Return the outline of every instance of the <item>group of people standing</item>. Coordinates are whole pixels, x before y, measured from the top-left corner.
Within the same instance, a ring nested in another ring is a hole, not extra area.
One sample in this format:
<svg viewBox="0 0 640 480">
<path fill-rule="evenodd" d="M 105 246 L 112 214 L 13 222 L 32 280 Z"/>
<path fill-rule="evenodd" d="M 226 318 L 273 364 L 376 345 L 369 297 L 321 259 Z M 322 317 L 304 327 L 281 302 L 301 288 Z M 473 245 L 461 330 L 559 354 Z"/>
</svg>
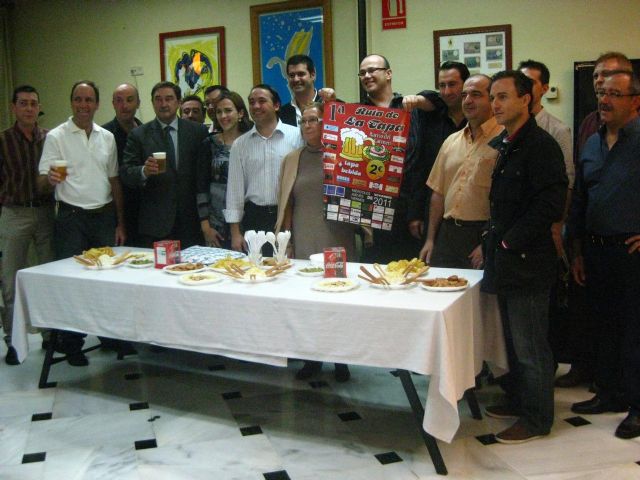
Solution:
<svg viewBox="0 0 640 480">
<path fill-rule="evenodd" d="M 494 75 L 470 74 L 464 63 L 444 62 L 438 71 L 438 90 L 403 96 L 392 90 L 392 68 L 384 55 L 368 55 L 361 61 L 357 74 L 369 105 L 406 109 L 411 118 L 403 178 L 392 231 L 363 230 L 364 261 L 382 262 L 419 256 L 434 266 L 484 269 L 483 290 L 498 297 L 511 373 L 501 380 L 508 402 L 486 408 L 489 416 L 517 419 L 513 425 L 495 436 L 501 443 L 521 443 L 549 434 L 553 423 L 554 357 L 549 338 L 550 297 L 558 281 L 558 259 L 570 254 L 576 283 L 586 285 L 597 334 L 592 355 L 597 395 L 572 407 L 580 414 L 629 411 L 615 434 L 623 439 L 640 436 L 640 330 L 637 318 L 640 233 L 640 208 L 633 208 L 639 190 L 640 86 L 625 56 L 611 51 L 598 59 L 594 79 L 598 108 L 574 162 L 570 129 L 543 108 L 541 101 L 549 86 L 549 70 L 542 62 L 527 60 L 516 69 Z M 0 187 L 4 298 L 8 308 L 3 322 L 8 348 L 6 363 L 18 364 L 10 339 L 15 272 L 26 265 L 27 246 L 34 241 L 40 262 L 69 257 L 93 246 L 126 244 L 147 247 L 164 238 L 180 239 L 182 249 L 198 243 L 244 251 L 244 230 L 292 230 L 291 255 L 300 259 L 334 244 L 346 247 L 349 259 L 355 259 L 355 226 L 324 220 L 322 203 L 322 102 L 337 100 L 333 88 L 316 89 L 314 60 L 303 54 L 288 59 L 286 68 L 292 100 L 284 106 L 274 88 L 262 83 L 249 90 L 247 110 L 242 96 L 220 85 L 207 88 L 204 103 L 198 96 L 181 97 L 180 88 L 171 82 L 158 82 L 150 92 L 155 118 L 143 125 L 134 117 L 141 101 L 135 86 L 122 84 L 112 94 L 115 118 L 102 128 L 92 121 L 99 104 L 99 89 L 91 80 L 74 83 L 70 96 L 72 117 L 48 133 L 37 125 L 40 98 L 32 86 L 18 86 L 11 101 L 16 124 L 0 134 Z M 80 334 L 62 332 L 56 346 L 72 365 L 87 365 Z M 104 346 L 126 354 L 136 351 L 126 342 L 101 338 Z M 309 378 L 321 369 L 319 362 L 307 362 L 297 378 Z M 336 380 L 349 379 L 347 365 L 336 365 Z M 53 166 L 62 159 L 68 162 L 66 177 Z M 153 155 L 166 152 L 166 167 Z M 576 335 L 587 330 L 573 325 Z M 205 111 L 212 123 L 205 127 Z"/>
</svg>

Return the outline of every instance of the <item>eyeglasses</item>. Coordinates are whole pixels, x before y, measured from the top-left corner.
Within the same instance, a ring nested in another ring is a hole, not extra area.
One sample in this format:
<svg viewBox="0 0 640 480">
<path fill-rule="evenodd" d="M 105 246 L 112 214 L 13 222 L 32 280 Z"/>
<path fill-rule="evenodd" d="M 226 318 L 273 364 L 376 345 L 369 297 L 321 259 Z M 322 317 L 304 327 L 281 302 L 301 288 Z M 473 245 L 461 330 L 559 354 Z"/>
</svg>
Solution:
<svg viewBox="0 0 640 480">
<path fill-rule="evenodd" d="M 616 91 L 612 91 L 598 90 L 595 95 L 599 98 L 603 98 L 606 96 L 613 99 L 619 99 L 623 97 L 631 97 L 640 95 L 638 93 L 624 94 L 621 93 Z"/>
<path fill-rule="evenodd" d="M 313 125 L 321 123 L 322 121 L 320 118 L 316 117 L 311 117 L 309 118 L 302 118 L 300 121 L 300 125 Z"/>
<path fill-rule="evenodd" d="M 371 68 L 364 69 L 359 71 L 357 75 L 358 77 L 362 78 L 366 76 L 367 74 L 372 75 L 376 72 L 379 71 L 384 70 L 388 70 L 388 68 L 382 67 L 369 67 Z"/>
</svg>

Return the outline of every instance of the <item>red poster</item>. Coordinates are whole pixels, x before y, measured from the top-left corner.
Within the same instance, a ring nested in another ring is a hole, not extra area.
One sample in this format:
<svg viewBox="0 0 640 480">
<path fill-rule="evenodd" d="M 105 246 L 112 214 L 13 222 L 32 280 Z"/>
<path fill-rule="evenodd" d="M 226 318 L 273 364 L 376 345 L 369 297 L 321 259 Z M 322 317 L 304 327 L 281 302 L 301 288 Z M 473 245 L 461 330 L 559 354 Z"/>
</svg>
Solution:
<svg viewBox="0 0 640 480">
<path fill-rule="evenodd" d="M 391 29 L 406 28 L 406 0 L 382 0 L 382 30 Z"/>
<path fill-rule="evenodd" d="M 323 121 L 323 140 L 324 196 L 327 219 L 356 224 L 366 225 L 383 230 L 391 230 L 398 195 L 400 191 L 409 127 L 409 114 L 402 110 L 355 104 L 331 102 L 325 106 Z"/>
</svg>

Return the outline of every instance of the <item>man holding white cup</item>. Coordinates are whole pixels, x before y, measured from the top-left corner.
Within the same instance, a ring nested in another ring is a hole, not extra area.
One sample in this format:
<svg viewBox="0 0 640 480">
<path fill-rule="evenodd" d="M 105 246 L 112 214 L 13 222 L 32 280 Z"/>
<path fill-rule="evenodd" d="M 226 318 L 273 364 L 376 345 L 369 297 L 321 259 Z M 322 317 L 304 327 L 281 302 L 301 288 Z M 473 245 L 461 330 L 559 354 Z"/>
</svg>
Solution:
<svg viewBox="0 0 640 480">
<path fill-rule="evenodd" d="M 208 217 L 208 211 L 198 212 L 196 197 L 198 191 L 208 191 L 210 165 L 198 165 L 198 150 L 208 133 L 204 125 L 178 118 L 177 113 L 180 105 L 181 89 L 171 82 L 160 82 L 152 88 L 151 97 L 156 118 L 133 130 L 128 136 L 124 154 L 123 164 L 120 171 L 123 182 L 129 187 L 139 189 L 141 196 L 138 229 L 142 246 L 152 247 L 155 241 L 167 239 L 180 240 L 182 248 L 204 243 L 199 220 Z"/>
</svg>

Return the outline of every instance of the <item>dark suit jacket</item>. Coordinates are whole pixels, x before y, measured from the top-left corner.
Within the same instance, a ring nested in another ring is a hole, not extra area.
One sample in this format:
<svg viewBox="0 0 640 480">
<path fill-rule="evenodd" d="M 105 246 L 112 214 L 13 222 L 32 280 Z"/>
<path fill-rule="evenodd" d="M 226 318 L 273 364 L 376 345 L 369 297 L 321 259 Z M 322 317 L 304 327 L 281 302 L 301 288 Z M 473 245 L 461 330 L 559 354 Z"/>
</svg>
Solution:
<svg viewBox="0 0 640 480">
<path fill-rule="evenodd" d="M 186 120 L 178 119 L 178 169 L 167 160 L 167 173 L 147 177 L 146 182 L 142 176 L 142 168 L 147 158 L 155 152 L 166 151 L 161 123 L 155 119 L 129 132 L 124 153 L 123 164 L 120 170 L 121 181 L 127 186 L 139 188 L 141 192 L 138 229 L 140 234 L 155 239 L 169 238 L 170 233 L 173 238 L 181 241 L 182 248 L 203 243 L 196 201 L 198 173 L 202 171 L 198 165 L 198 149 L 207 135 L 206 126 Z"/>
</svg>

